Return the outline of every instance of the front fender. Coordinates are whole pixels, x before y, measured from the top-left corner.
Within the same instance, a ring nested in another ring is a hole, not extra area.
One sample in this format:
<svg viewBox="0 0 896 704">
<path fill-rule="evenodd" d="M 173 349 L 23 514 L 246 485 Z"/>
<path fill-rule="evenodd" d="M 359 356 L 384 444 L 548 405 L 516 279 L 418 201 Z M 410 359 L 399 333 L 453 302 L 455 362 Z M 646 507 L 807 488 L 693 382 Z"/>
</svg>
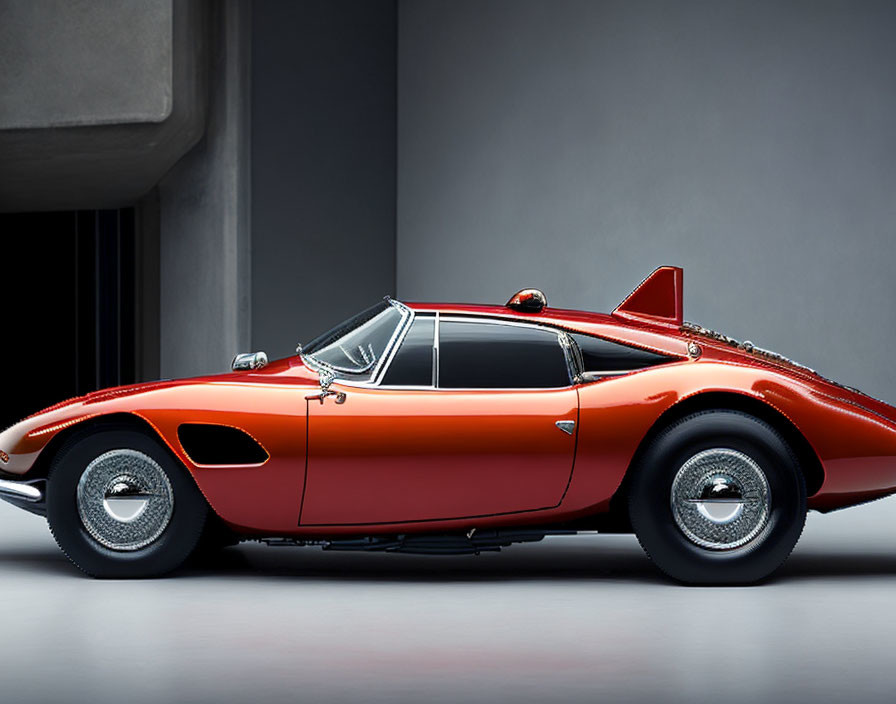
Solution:
<svg viewBox="0 0 896 704">
<path fill-rule="evenodd" d="M 64 437 L 102 418 L 124 414 L 137 418 L 150 426 L 158 438 L 187 469 L 215 512 L 228 523 L 244 532 L 277 532 L 296 529 L 304 484 L 306 396 L 310 387 L 298 384 L 247 382 L 224 377 L 220 380 L 165 382 L 100 392 L 59 404 L 24 420 L 0 434 L 0 468 L 9 475 L 27 476 L 40 457 L 54 438 Z M 268 452 L 268 460 L 258 465 L 204 465 L 193 462 L 181 445 L 177 430 L 182 423 L 201 423 L 234 427 L 246 432 Z"/>
</svg>

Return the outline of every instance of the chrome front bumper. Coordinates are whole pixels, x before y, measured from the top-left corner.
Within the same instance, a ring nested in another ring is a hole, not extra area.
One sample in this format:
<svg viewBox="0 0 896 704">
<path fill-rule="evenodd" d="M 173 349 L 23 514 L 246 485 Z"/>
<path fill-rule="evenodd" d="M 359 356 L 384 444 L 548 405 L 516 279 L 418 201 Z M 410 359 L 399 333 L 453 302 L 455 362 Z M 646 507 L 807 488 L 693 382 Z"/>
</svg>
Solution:
<svg viewBox="0 0 896 704">
<path fill-rule="evenodd" d="M 44 500 L 44 492 L 35 485 L 27 483 L 0 479 L 0 498 L 9 498 L 21 501 L 36 503 Z"/>
</svg>

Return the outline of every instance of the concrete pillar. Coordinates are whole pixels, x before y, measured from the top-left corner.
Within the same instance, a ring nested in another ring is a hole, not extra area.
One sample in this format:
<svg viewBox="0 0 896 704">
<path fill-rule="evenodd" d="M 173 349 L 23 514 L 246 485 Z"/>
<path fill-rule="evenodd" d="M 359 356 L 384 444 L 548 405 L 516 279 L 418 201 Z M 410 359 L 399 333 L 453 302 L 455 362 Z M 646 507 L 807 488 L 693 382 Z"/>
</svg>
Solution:
<svg viewBox="0 0 896 704">
<path fill-rule="evenodd" d="M 159 367 L 162 378 L 193 375 L 226 370 L 234 353 L 248 350 L 251 332 L 249 120 L 250 11 L 247 0 L 227 0 L 209 5 L 208 121 L 204 138 L 159 182 L 159 215 L 160 331 Z"/>
</svg>

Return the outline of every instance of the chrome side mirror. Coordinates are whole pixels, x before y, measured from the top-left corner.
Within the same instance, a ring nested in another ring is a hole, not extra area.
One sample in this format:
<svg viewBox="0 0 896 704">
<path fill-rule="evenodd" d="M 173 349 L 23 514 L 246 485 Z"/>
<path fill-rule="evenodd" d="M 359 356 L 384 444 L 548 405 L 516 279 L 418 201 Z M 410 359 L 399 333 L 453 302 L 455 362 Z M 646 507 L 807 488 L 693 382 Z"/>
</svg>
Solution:
<svg viewBox="0 0 896 704">
<path fill-rule="evenodd" d="M 231 366 L 233 371 L 242 371 L 260 369 L 268 364 L 268 359 L 265 352 L 260 351 L 253 353 L 246 353 L 238 354 L 233 358 Z"/>
</svg>

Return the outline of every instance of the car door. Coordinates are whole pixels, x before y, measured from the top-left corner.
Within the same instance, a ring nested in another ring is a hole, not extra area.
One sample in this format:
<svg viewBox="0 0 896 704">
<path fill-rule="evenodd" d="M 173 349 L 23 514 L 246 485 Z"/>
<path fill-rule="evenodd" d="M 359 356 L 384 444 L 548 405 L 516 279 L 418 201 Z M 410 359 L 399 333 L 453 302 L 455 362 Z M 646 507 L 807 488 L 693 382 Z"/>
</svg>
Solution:
<svg viewBox="0 0 896 704">
<path fill-rule="evenodd" d="M 335 397 L 309 401 L 307 479 L 300 519 L 301 525 L 332 525 L 394 523 L 473 517 L 535 510 L 559 505 L 569 481 L 574 463 L 578 401 L 561 332 L 543 327 L 490 320 L 418 314 L 378 383 L 356 384 L 337 379 L 331 389 L 346 394 L 340 404 Z"/>
</svg>

